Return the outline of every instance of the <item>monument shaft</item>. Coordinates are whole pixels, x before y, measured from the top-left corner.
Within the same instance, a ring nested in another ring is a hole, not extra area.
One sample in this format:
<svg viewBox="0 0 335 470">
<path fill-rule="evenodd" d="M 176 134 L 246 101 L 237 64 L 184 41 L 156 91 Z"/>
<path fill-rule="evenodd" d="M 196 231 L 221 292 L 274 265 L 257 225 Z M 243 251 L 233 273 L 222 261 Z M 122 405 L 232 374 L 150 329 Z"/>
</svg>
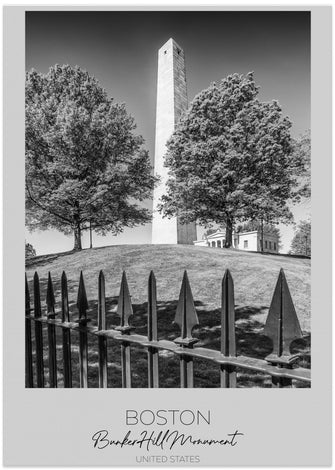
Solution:
<svg viewBox="0 0 335 470">
<path fill-rule="evenodd" d="M 176 217 L 171 218 L 163 217 L 157 210 L 157 205 L 161 197 L 166 191 L 166 183 L 168 176 L 168 168 L 164 167 L 164 157 L 167 151 L 166 144 L 173 132 L 182 112 L 186 110 L 188 105 L 184 51 L 178 45 L 173 39 L 169 39 L 161 48 L 158 53 L 158 70 L 157 93 L 156 124 L 155 153 L 155 161 L 154 165 L 155 173 L 161 176 L 161 181 L 158 187 L 154 191 L 152 232 L 152 243 L 157 244 L 192 244 L 196 237 L 196 223 L 185 224 L 181 224 Z"/>
</svg>

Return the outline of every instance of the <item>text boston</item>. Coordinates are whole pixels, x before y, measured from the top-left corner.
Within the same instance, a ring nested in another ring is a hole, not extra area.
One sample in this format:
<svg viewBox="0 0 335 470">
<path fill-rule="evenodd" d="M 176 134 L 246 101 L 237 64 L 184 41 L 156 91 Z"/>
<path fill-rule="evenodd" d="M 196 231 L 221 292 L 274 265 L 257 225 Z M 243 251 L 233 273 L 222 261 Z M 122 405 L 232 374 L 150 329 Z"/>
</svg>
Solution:
<svg viewBox="0 0 335 470">
<path fill-rule="evenodd" d="M 154 411 L 147 409 L 142 411 L 132 410 L 126 410 L 125 420 L 127 425 L 135 425 L 140 424 L 148 426 L 153 424 L 160 425 L 177 425 L 179 424 L 187 426 L 191 425 L 210 424 L 210 409 L 203 412 L 196 410 L 187 409 L 183 410 L 172 409 L 168 410 L 163 409 Z"/>
</svg>

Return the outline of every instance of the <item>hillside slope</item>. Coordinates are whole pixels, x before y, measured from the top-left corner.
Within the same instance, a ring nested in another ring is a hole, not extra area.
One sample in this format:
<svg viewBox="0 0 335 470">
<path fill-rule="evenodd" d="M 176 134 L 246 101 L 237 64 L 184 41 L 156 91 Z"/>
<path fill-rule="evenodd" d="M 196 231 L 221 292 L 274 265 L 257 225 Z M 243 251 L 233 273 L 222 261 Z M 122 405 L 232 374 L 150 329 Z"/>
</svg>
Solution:
<svg viewBox="0 0 335 470">
<path fill-rule="evenodd" d="M 154 271 L 157 281 L 157 298 L 163 304 L 173 306 L 178 298 L 183 272 L 187 270 L 201 324 L 211 312 L 219 312 L 221 292 L 221 282 L 225 269 L 229 268 L 234 279 L 236 312 L 237 322 L 253 321 L 257 331 L 264 323 L 280 268 L 284 269 L 302 329 L 306 332 L 310 332 L 310 260 L 277 255 L 265 255 L 226 249 L 210 249 L 206 247 L 200 247 L 176 245 L 122 245 L 46 256 L 37 257 L 28 262 L 26 270 L 30 286 L 35 269 L 38 273 L 41 281 L 42 298 L 45 298 L 47 276 L 49 270 L 55 283 L 56 293 L 59 300 L 61 272 L 65 270 L 68 278 L 70 300 L 75 303 L 80 271 L 83 270 L 88 299 L 95 305 L 97 298 L 97 281 L 100 268 L 104 271 L 106 282 L 106 296 L 112 298 L 118 295 L 122 270 L 126 271 L 133 303 L 139 310 L 143 309 L 147 298 L 147 282 L 150 270 Z"/>
</svg>

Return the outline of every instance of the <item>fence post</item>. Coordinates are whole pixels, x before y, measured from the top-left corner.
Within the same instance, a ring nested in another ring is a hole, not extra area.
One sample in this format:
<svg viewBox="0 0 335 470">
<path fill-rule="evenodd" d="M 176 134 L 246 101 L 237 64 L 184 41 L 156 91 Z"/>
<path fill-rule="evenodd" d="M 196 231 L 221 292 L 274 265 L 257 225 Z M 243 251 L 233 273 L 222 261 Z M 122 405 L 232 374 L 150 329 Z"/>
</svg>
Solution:
<svg viewBox="0 0 335 470">
<path fill-rule="evenodd" d="M 117 312 L 121 319 L 120 326 L 115 328 L 120 331 L 122 335 L 126 335 L 130 333 L 131 328 L 129 324 L 129 318 L 133 313 L 130 295 L 125 271 L 123 271 L 118 301 Z M 130 351 L 130 344 L 122 340 L 121 345 L 121 356 L 122 378 L 122 388 L 131 388 L 131 374 Z"/>
<path fill-rule="evenodd" d="M 156 281 L 155 276 L 152 270 L 150 273 L 148 284 L 148 341 L 157 341 L 157 304 Z M 149 346 L 148 349 L 148 388 L 159 388 L 159 378 L 158 357 L 158 353 L 157 349 Z"/>
<path fill-rule="evenodd" d="M 48 338 L 49 360 L 49 386 L 52 388 L 57 388 L 57 368 L 56 345 L 56 336 L 55 325 L 51 324 L 48 324 Z M 46 299 L 47 309 L 47 315 L 48 319 L 55 319 L 55 300 L 50 271 L 48 274 L 48 279 Z"/>
<path fill-rule="evenodd" d="M 80 383 L 80 388 L 88 388 L 88 352 L 87 335 L 87 331 L 79 330 L 79 361 Z M 88 305 L 82 270 L 80 276 L 79 287 L 78 292 L 77 305 L 79 312 L 79 326 L 85 328 L 89 320 L 87 320 L 87 313 Z"/>
<path fill-rule="evenodd" d="M 63 366 L 64 388 L 72 388 L 72 372 L 71 349 L 71 332 L 69 328 L 62 328 L 63 357 Z M 62 319 L 62 322 L 70 322 L 69 310 L 68 299 L 68 291 L 67 278 L 65 272 L 63 271 L 61 278 Z"/>
<path fill-rule="evenodd" d="M 233 279 L 228 268 L 225 272 L 222 282 L 222 295 L 221 318 L 221 353 L 226 357 L 235 357 L 236 355 L 235 317 L 234 288 Z M 236 388 L 236 371 L 232 366 L 225 364 L 221 364 L 220 368 L 221 386 L 223 388 Z"/>
<path fill-rule="evenodd" d="M 31 320 L 27 317 L 31 314 L 30 305 L 30 296 L 27 278 L 27 276 L 25 273 L 25 351 L 26 359 L 25 384 L 27 388 L 33 388 L 33 369 L 32 348 L 31 322 Z"/>
<path fill-rule="evenodd" d="M 194 305 L 193 297 L 190 286 L 186 270 L 185 269 L 184 274 L 174 321 L 181 329 L 181 336 L 177 338 L 174 342 L 184 348 L 192 349 L 194 345 L 198 340 L 192 337 L 192 331 L 193 327 L 199 324 L 197 314 Z M 180 366 L 181 388 L 193 388 L 194 384 L 193 369 L 193 357 L 181 354 L 180 357 Z"/>
<path fill-rule="evenodd" d="M 283 269 L 281 269 L 278 278 L 264 329 L 263 334 L 271 339 L 273 343 L 273 352 L 265 359 L 270 363 L 276 365 L 279 369 L 283 367 L 292 368 L 299 355 L 291 355 L 290 348 L 292 341 L 298 338 L 302 338 L 302 333 Z M 292 387 L 292 380 L 280 377 L 272 377 L 272 387 Z"/>
<path fill-rule="evenodd" d="M 98 282 L 98 331 L 106 330 L 106 310 L 105 287 L 105 278 L 102 270 L 100 270 Z M 107 338 L 103 336 L 98 336 L 99 360 L 99 388 L 107 388 Z"/>
<path fill-rule="evenodd" d="M 43 349 L 43 334 L 42 323 L 39 321 L 35 321 L 35 336 L 36 358 L 36 365 L 37 387 L 40 388 L 44 388 L 44 372 Z M 37 272 L 35 272 L 34 277 L 34 315 L 36 319 L 41 318 L 42 314 L 41 307 L 39 278 Z"/>
</svg>

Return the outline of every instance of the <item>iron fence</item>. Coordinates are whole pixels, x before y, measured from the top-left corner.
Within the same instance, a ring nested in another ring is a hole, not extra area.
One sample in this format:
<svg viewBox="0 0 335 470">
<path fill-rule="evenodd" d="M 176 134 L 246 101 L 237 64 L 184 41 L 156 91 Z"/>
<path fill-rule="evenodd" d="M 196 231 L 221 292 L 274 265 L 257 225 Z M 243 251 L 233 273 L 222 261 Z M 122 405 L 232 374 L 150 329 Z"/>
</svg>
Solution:
<svg viewBox="0 0 335 470">
<path fill-rule="evenodd" d="M 179 358 L 180 368 L 180 387 L 185 388 L 194 388 L 194 358 L 217 364 L 221 388 L 237 388 L 237 369 L 241 369 L 260 372 L 271 377 L 273 387 L 292 387 L 292 381 L 301 381 L 307 386 L 311 381 L 311 371 L 307 368 L 296 366 L 300 354 L 291 354 L 290 348 L 292 341 L 303 337 L 284 272 L 281 268 L 277 281 L 264 329 L 263 334 L 272 340 L 273 348 L 272 353 L 263 359 L 238 355 L 236 347 L 234 285 L 231 273 L 227 269 L 222 280 L 221 303 L 221 349 L 215 350 L 196 346 L 198 339 L 193 336 L 192 331 L 199 322 L 187 273 L 184 273 L 174 320 L 180 330 L 180 336 L 173 340 L 158 339 L 157 318 L 157 296 L 155 275 L 151 271 L 148 282 L 147 323 L 147 335 L 138 335 L 128 319 L 134 314 L 125 271 L 123 272 L 117 306 L 117 314 L 120 319 L 120 325 L 107 329 L 106 312 L 105 277 L 101 270 L 98 279 L 98 289 L 97 326 L 91 326 L 87 313 L 89 308 L 82 271 L 80 275 L 77 303 L 79 318 L 71 322 L 68 295 L 68 281 L 64 271 L 61 278 L 61 308 L 57 311 L 52 279 L 49 272 L 46 296 L 46 312 L 42 311 L 39 276 L 36 271 L 33 280 L 33 308 L 31 302 L 28 281 L 26 276 L 25 330 L 26 350 L 26 387 L 44 387 L 46 383 L 45 378 L 45 368 L 48 367 L 48 384 L 52 388 L 59 386 L 57 379 L 57 366 L 59 362 L 57 355 L 57 341 L 56 328 L 61 328 L 62 346 L 62 371 L 64 388 L 73 387 L 73 370 L 71 332 L 77 332 L 79 336 L 79 369 L 80 387 L 84 388 L 88 387 L 88 335 L 97 336 L 99 388 L 107 388 L 108 339 L 120 343 L 122 382 L 122 388 L 132 388 L 132 366 L 130 352 L 132 346 L 140 347 L 147 351 L 148 388 L 159 388 L 159 352 L 164 349 Z M 44 328 L 47 332 L 48 366 L 44 362 Z"/>
</svg>

